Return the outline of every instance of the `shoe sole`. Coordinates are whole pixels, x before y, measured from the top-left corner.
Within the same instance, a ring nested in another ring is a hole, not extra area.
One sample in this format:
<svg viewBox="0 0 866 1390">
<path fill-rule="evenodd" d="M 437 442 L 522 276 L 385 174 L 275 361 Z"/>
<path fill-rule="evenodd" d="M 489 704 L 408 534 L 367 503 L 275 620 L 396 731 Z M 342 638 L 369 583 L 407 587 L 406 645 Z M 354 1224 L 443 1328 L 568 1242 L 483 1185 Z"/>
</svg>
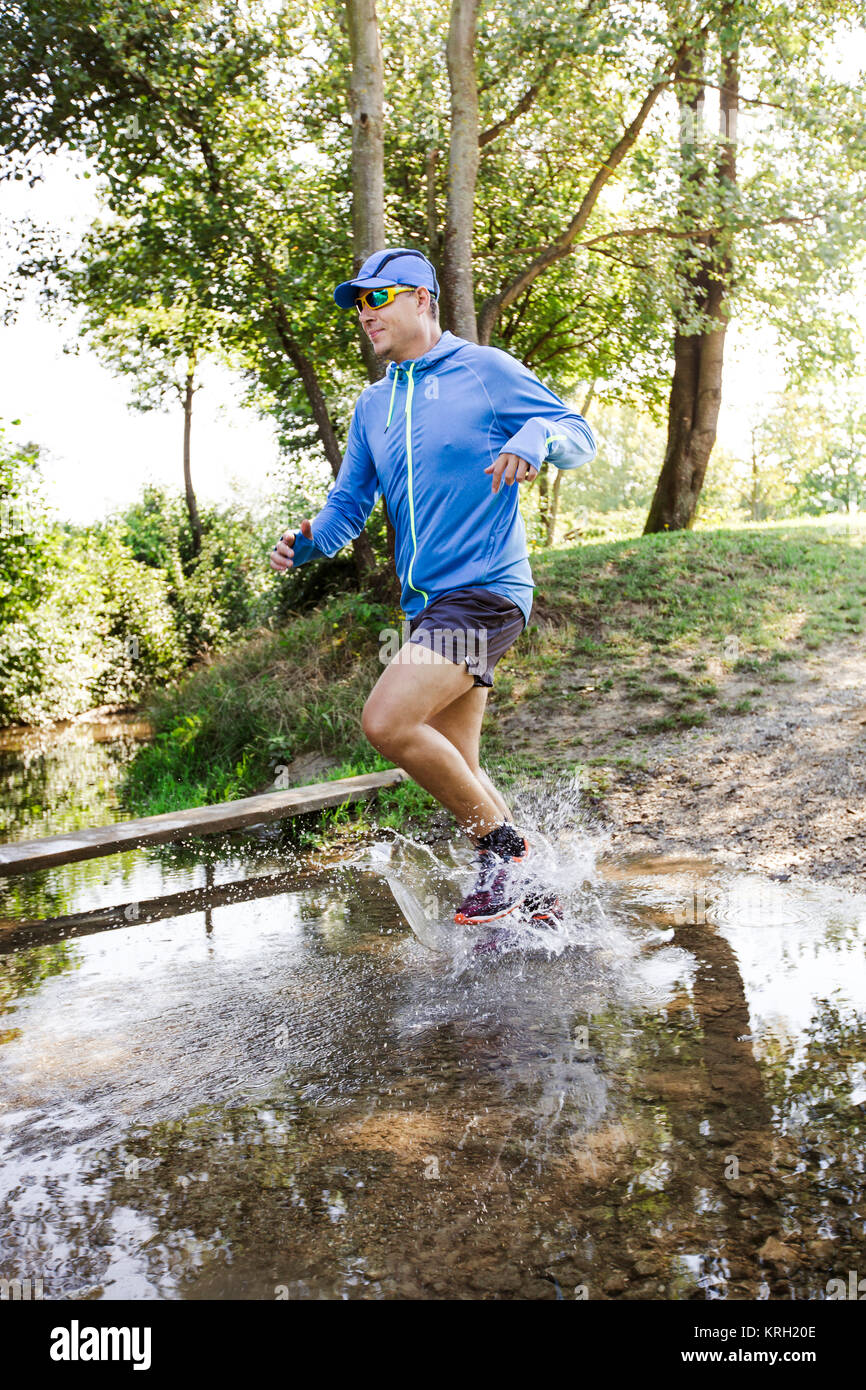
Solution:
<svg viewBox="0 0 866 1390">
<path fill-rule="evenodd" d="M 523 904 L 524 899 L 520 899 L 504 911 L 488 916 L 468 916 L 458 912 L 454 917 L 454 922 L 460 925 L 484 925 L 501 920 L 518 910 Z"/>
</svg>

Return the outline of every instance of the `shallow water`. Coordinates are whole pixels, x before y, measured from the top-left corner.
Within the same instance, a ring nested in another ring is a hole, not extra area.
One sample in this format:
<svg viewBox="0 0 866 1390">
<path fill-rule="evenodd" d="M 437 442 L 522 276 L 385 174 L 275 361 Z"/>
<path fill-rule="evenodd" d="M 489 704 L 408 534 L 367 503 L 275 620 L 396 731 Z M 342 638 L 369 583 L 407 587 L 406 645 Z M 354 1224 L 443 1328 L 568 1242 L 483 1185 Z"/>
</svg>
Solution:
<svg viewBox="0 0 866 1390">
<path fill-rule="evenodd" d="M 4 789 L 0 809 L 0 840 L 7 842 L 40 837 L 92 824 L 108 824 L 129 815 L 115 791 L 121 771 L 136 746 L 149 734 L 147 723 L 130 714 L 63 722 L 44 729 L 20 725 L 0 730 L 0 786 Z"/>
<path fill-rule="evenodd" d="M 582 819 L 573 788 L 523 804 L 543 860 L 567 907 L 562 931 L 524 936 L 497 958 L 442 944 L 442 932 L 469 865 L 460 846 L 421 846 L 387 835 L 340 867 L 296 859 L 277 833 L 206 840 L 191 848 L 162 847 L 45 872 L 6 890 L 0 945 L 0 1197 L 4 1238 L 0 1277 L 41 1280 L 45 1298 L 824 1298 L 828 1280 L 858 1267 L 866 1214 L 862 1155 L 866 1082 L 866 900 L 714 869 L 711 864 L 598 863 L 604 842 Z M 405 876 L 439 934 L 434 954 L 411 934 L 382 873 L 393 841 Z"/>
</svg>

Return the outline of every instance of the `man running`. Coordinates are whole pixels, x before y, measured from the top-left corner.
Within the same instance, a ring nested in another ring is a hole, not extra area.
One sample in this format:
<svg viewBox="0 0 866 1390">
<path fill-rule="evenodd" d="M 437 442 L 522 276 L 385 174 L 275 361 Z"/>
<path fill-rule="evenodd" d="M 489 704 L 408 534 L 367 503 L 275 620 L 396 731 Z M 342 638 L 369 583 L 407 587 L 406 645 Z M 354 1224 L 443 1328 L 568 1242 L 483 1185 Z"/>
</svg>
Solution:
<svg viewBox="0 0 866 1390">
<path fill-rule="evenodd" d="M 513 825 L 506 802 L 479 764 L 480 729 L 495 666 L 523 630 L 531 612 L 533 585 L 516 483 L 532 481 L 546 461 L 568 469 L 590 462 L 597 450 L 590 426 L 510 354 L 441 331 L 438 319 L 439 288 L 433 264 L 419 251 L 390 247 L 369 257 L 355 278 L 337 286 L 333 296 L 340 309 L 356 309 L 377 356 L 388 362 L 387 375 L 361 392 L 354 411 L 342 465 L 322 511 L 295 531 L 286 531 L 271 554 L 271 565 L 281 572 L 318 556 L 332 556 L 360 533 L 381 493 L 396 534 L 395 560 L 411 635 L 380 676 L 363 709 L 362 728 L 379 753 L 396 763 L 452 813 L 479 851 L 476 881 L 454 916 L 457 923 L 484 923 L 505 917 L 523 905 L 538 919 L 558 916 L 556 897 L 509 871 L 510 862 L 529 857 L 529 843 Z"/>
</svg>

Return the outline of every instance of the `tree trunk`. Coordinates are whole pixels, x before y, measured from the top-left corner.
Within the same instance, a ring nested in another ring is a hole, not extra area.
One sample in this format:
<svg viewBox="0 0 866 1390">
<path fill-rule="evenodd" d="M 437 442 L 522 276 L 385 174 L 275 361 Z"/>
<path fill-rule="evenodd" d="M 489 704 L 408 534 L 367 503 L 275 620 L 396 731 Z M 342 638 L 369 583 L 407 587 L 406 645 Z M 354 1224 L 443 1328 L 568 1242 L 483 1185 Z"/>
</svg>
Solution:
<svg viewBox="0 0 866 1390">
<path fill-rule="evenodd" d="M 557 469 L 553 485 L 548 522 L 547 545 L 552 546 L 555 539 L 556 523 L 558 518 L 559 504 L 563 470 Z"/>
<path fill-rule="evenodd" d="M 699 262 L 694 256 L 687 273 L 695 305 L 717 326 L 698 334 L 676 333 L 674 343 L 674 370 L 669 407 L 668 437 L 665 457 L 645 527 L 645 534 L 691 528 L 694 522 L 698 501 L 715 440 L 721 401 L 722 377 L 727 321 L 726 297 L 732 278 L 731 233 L 724 232 L 699 238 L 712 254 L 709 262 Z M 732 6 L 726 6 L 721 19 L 721 45 L 720 132 L 725 143 L 716 176 L 722 190 L 736 184 L 736 116 L 738 100 L 738 47 L 736 38 L 728 38 Z M 680 107 L 683 152 L 688 159 L 703 104 L 703 87 L 700 75 L 703 54 L 693 50 L 683 62 L 683 76 L 697 75 L 691 98 L 686 96 Z M 683 178 L 682 200 L 687 209 L 695 183 L 707 183 L 707 170 L 700 166 L 696 173 L 686 169 Z"/>
<path fill-rule="evenodd" d="M 725 328 L 693 335 L 676 334 L 674 348 L 675 367 L 669 407 L 668 441 L 664 461 L 645 527 L 645 534 L 691 528 L 694 522 L 699 497 L 716 434 L 720 404 Z M 704 313 L 723 322 L 722 286 L 711 284 L 702 272 L 694 281 L 702 293 Z"/>
<path fill-rule="evenodd" d="M 478 0 L 452 0 L 447 51 L 447 61 L 451 98 L 451 128 L 442 286 L 444 325 L 460 336 L 472 342 L 478 342 L 472 263 L 474 208 L 479 156 L 478 101 L 474 53 Z"/>
<path fill-rule="evenodd" d="M 193 554 L 198 555 L 201 549 L 202 529 L 191 477 L 191 433 L 193 397 L 195 388 L 194 381 L 196 360 L 194 352 L 188 356 L 188 361 L 183 398 L 184 423 L 183 440 L 183 464 L 186 501 L 190 522 Z"/>
<path fill-rule="evenodd" d="M 346 0 L 346 6 L 352 66 L 349 93 L 352 122 L 352 201 L 354 273 L 358 271 L 367 257 L 385 246 L 384 205 L 384 74 L 375 0 Z M 395 563 L 395 532 L 383 497 L 380 501 L 385 522 L 389 562 L 387 574 L 378 576 L 376 587 L 383 597 L 399 602 Z M 361 350 L 369 382 L 375 382 L 384 376 L 385 363 L 377 357 L 368 336 L 358 325 Z M 370 564 L 376 564 L 370 545 Z"/>
<path fill-rule="evenodd" d="M 546 545 L 550 544 L 551 531 L 550 514 L 550 490 L 548 474 L 548 468 L 552 465 L 542 466 L 538 478 L 539 510 L 539 518 L 542 532 Z"/>
<path fill-rule="evenodd" d="M 282 299 L 277 296 L 271 301 L 270 306 L 278 336 L 289 359 L 297 371 L 307 396 L 323 447 L 334 477 L 338 475 L 342 460 L 342 455 L 317 374 L 313 365 L 300 348 L 288 329 L 286 309 Z M 356 573 L 360 584 L 365 585 L 375 568 L 375 557 L 367 531 L 362 531 L 351 543 Z"/>
<path fill-rule="evenodd" d="M 342 460 L 342 455 L 319 381 L 313 365 L 302 351 L 288 329 L 285 306 L 280 298 L 276 298 L 271 304 L 278 335 L 289 359 L 295 367 L 304 387 L 323 446 L 334 477 L 338 475 Z M 364 585 L 375 568 L 375 557 L 369 537 L 364 530 L 352 541 L 353 557 L 359 582 Z"/>
<path fill-rule="evenodd" d="M 442 236 L 438 223 L 436 195 L 436 175 L 440 152 L 438 147 L 434 145 L 428 148 L 425 157 L 425 206 L 427 227 L 428 257 L 438 269 L 441 263 Z"/>
<path fill-rule="evenodd" d="M 351 60 L 349 95 L 352 129 L 352 204 L 354 273 L 358 271 L 365 260 L 385 244 L 384 213 L 384 76 L 375 0 L 347 0 L 346 4 Z M 359 328 L 361 349 L 369 380 L 373 382 L 380 379 L 384 372 L 384 364 L 376 356 L 368 336 Z"/>
</svg>

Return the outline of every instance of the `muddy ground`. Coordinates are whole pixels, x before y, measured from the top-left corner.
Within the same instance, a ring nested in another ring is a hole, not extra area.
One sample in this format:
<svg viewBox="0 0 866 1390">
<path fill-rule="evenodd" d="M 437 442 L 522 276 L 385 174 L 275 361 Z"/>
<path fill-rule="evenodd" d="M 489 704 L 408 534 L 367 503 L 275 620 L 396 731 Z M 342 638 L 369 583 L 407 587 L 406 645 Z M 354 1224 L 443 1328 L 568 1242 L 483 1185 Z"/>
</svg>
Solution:
<svg viewBox="0 0 866 1390">
<path fill-rule="evenodd" d="M 505 716 L 504 731 L 540 772 L 568 755 L 584 765 L 584 775 L 600 821 L 611 831 L 610 856 L 693 854 L 779 876 L 832 881 L 858 892 L 866 889 L 866 650 L 861 639 L 853 638 L 781 664 L 773 682 L 710 660 L 706 674 L 718 687 L 718 701 L 729 709 L 750 702 L 752 709 L 739 714 L 715 712 L 713 702 L 706 702 L 706 725 L 647 733 L 639 728 L 664 714 L 664 704 L 634 702 L 626 693 L 600 689 L 608 673 L 596 667 L 590 672 L 570 671 L 556 696 Z M 685 676 L 693 665 L 684 659 L 680 667 Z M 644 677 L 651 683 L 655 675 L 649 666 Z"/>
</svg>

